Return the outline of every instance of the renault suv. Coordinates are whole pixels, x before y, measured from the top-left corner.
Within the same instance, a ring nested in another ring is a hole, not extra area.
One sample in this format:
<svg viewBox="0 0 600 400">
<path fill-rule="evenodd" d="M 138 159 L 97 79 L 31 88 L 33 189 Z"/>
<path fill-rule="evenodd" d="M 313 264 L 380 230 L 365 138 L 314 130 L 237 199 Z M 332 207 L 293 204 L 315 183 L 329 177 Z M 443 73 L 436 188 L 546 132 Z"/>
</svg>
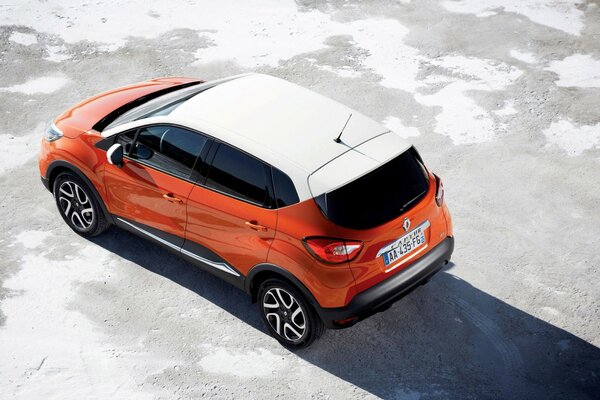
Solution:
<svg viewBox="0 0 600 400">
<path fill-rule="evenodd" d="M 449 261 L 454 245 L 451 218 L 444 201 L 444 190 L 440 178 L 429 171 L 413 146 L 394 132 L 350 108 L 284 80 L 258 73 L 205 82 L 187 78 L 162 78 L 111 90 L 79 103 L 55 119 L 45 133 L 38 161 L 43 184 L 52 192 L 60 215 L 73 231 L 87 237 L 99 235 L 113 224 L 158 244 L 246 292 L 257 306 L 267 329 L 280 343 L 292 348 L 306 347 L 322 334 L 325 328 L 345 328 L 386 308 L 412 290 L 427 281 Z"/>
</svg>

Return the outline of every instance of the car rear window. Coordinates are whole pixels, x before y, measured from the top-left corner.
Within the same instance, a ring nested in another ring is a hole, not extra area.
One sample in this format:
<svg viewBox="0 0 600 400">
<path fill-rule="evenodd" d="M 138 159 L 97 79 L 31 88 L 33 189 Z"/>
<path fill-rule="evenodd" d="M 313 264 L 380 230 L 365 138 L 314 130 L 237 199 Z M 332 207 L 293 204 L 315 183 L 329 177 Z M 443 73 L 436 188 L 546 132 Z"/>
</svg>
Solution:
<svg viewBox="0 0 600 400">
<path fill-rule="evenodd" d="M 428 182 L 427 173 L 419 156 L 415 149 L 411 148 L 395 158 L 371 172 L 331 192 L 319 196 L 315 199 L 325 216 L 337 225 L 352 229 L 369 229 L 381 225 L 394 219 L 409 210 L 423 198 L 428 189 Z"/>
</svg>

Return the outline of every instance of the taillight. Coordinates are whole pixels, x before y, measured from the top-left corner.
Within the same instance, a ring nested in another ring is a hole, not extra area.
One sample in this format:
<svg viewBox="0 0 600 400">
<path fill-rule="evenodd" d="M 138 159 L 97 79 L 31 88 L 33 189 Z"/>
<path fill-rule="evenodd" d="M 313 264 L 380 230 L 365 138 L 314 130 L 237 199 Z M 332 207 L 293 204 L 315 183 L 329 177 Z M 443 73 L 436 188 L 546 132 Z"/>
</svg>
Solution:
<svg viewBox="0 0 600 400">
<path fill-rule="evenodd" d="M 443 184 L 441 178 L 434 174 L 434 175 L 436 182 L 436 197 L 435 195 L 436 204 L 441 207 L 443 203 L 444 197 L 444 189 Z"/>
<path fill-rule="evenodd" d="M 309 253 L 317 259 L 324 262 L 335 264 L 341 263 L 355 259 L 363 248 L 363 244 L 361 241 L 315 237 L 303 238 L 303 242 Z"/>
</svg>

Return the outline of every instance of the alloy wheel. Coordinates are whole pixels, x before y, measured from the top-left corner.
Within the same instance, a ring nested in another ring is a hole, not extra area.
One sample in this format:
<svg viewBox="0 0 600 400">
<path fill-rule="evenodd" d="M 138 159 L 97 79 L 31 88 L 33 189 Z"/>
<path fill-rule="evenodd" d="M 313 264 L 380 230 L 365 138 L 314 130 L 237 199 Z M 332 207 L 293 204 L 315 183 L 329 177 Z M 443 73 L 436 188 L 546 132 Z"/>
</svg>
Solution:
<svg viewBox="0 0 600 400">
<path fill-rule="evenodd" d="M 306 317 L 304 311 L 297 300 L 286 290 L 279 288 L 271 288 L 263 295 L 263 309 L 266 319 L 274 331 L 281 337 L 291 342 L 298 342 L 303 338 L 306 332 Z"/>
<path fill-rule="evenodd" d="M 58 198 L 61 209 L 67 219 L 71 222 L 75 229 L 83 232 L 89 229 L 92 225 L 94 221 L 95 215 L 94 209 L 89 197 L 83 188 L 73 181 L 67 180 L 60 184 L 58 192 Z"/>
</svg>

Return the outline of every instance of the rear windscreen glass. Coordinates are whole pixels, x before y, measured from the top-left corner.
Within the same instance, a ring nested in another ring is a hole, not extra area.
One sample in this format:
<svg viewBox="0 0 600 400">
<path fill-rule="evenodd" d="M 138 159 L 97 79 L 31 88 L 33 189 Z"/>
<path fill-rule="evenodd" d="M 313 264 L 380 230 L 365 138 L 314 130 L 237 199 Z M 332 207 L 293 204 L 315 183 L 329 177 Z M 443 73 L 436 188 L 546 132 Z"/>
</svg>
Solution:
<svg viewBox="0 0 600 400">
<path fill-rule="evenodd" d="M 396 218 L 417 204 L 419 200 L 423 198 L 428 189 L 428 180 L 426 171 L 416 151 L 411 148 L 375 170 L 331 192 L 323 194 L 315 199 L 322 211 L 328 219 L 340 226 L 353 229 L 368 229 L 378 226 Z"/>
</svg>

